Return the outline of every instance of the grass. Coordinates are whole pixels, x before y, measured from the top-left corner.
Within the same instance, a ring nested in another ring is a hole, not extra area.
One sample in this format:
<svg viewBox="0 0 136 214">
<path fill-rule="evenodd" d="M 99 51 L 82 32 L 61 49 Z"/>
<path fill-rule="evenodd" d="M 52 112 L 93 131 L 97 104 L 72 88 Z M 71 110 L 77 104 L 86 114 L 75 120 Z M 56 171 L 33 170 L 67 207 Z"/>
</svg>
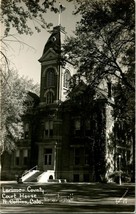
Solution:
<svg viewBox="0 0 136 214">
<path fill-rule="evenodd" d="M 134 185 L 130 184 L 124 184 L 120 185 L 114 184 L 88 183 L 66 183 L 62 184 L 58 183 L 43 184 L 31 183 L 25 183 L 21 184 L 14 183 L 2 184 L 5 188 L 22 188 L 26 189 L 29 185 L 33 190 L 40 187 L 44 190 L 44 194 L 42 193 L 36 193 L 36 198 L 40 198 L 44 201 L 42 205 L 30 205 L 26 206 L 22 204 L 21 205 L 7 206 L 2 205 L 2 210 L 12 213 L 13 206 L 14 208 L 14 212 L 20 208 L 20 213 L 28 210 L 31 212 L 33 209 L 32 213 L 37 211 L 38 214 L 42 213 L 44 211 L 51 213 L 62 212 L 105 212 L 127 212 L 129 213 L 134 212 L 135 196 L 135 189 Z M 29 194 L 26 191 L 25 194 Z"/>
</svg>

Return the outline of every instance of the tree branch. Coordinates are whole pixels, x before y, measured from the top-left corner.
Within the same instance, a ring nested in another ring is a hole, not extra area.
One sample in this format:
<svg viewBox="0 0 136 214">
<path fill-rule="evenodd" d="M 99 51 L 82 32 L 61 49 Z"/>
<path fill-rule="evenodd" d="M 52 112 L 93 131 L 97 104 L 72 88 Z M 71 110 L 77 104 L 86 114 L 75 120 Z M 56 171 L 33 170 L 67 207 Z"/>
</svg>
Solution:
<svg viewBox="0 0 136 214">
<path fill-rule="evenodd" d="M 125 84 L 127 86 L 134 92 L 135 92 L 135 87 L 134 87 L 128 82 L 126 77 L 125 76 L 125 75 L 116 61 L 115 60 L 115 64 L 117 65 L 118 72 L 119 71 L 122 78 L 122 80 Z"/>
</svg>

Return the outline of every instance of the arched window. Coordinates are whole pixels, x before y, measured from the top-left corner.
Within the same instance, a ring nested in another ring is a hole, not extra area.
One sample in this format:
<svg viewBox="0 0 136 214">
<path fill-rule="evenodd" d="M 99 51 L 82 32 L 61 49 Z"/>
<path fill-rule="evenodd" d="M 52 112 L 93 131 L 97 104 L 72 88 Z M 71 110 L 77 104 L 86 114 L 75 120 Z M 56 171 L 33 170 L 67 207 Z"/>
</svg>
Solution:
<svg viewBox="0 0 136 214">
<path fill-rule="evenodd" d="M 55 84 L 55 70 L 53 68 L 49 68 L 47 71 L 46 78 L 47 87 L 54 86 Z"/>
<path fill-rule="evenodd" d="M 53 103 L 54 99 L 54 95 L 53 92 L 49 91 L 46 95 L 46 103 L 48 104 Z"/>
<path fill-rule="evenodd" d="M 69 70 L 66 70 L 64 73 L 64 78 L 63 87 L 68 88 L 69 88 L 69 81 L 71 76 Z"/>
</svg>

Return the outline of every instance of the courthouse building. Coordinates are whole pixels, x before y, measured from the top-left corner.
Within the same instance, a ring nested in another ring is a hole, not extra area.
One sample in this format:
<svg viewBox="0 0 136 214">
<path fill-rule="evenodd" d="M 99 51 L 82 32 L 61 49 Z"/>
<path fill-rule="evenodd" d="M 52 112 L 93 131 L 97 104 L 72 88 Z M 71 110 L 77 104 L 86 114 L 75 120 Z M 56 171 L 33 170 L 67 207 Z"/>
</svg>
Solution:
<svg viewBox="0 0 136 214">
<path fill-rule="evenodd" d="M 108 175 L 118 168 L 118 154 L 117 147 L 111 143 L 114 123 L 112 116 L 112 110 L 114 105 L 111 88 L 111 83 L 104 80 L 95 91 L 82 80 L 76 79 L 74 83 L 75 87 L 68 97 L 67 94 L 71 77 L 76 76 L 76 71 L 73 64 L 63 59 L 62 60 L 61 51 L 66 34 L 63 27 L 59 26 L 55 26 L 49 38 L 44 47 L 42 55 L 39 61 L 41 65 L 40 97 L 30 91 L 28 94 L 28 98 L 26 102 L 27 108 L 27 113 L 23 116 L 24 128 L 24 135 L 21 141 L 18 141 L 17 148 L 12 154 L 8 154 L 5 152 L 2 158 L 2 179 L 14 179 L 16 175 L 22 174 L 25 170 L 26 171 L 25 175 L 36 170 L 37 174 L 27 177 L 26 181 L 31 181 L 46 182 L 52 179 L 66 179 L 67 181 L 84 182 L 101 181 L 104 177 L 108 178 Z M 128 156 L 131 151 L 125 150 Z"/>
</svg>

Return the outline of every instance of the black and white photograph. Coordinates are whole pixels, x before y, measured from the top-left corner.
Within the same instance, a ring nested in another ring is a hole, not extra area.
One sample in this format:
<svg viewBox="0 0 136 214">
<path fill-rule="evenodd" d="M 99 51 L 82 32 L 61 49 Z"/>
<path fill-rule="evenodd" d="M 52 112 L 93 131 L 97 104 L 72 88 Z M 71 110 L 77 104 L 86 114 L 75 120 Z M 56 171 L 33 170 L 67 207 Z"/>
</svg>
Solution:
<svg viewBox="0 0 136 214">
<path fill-rule="evenodd" d="M 128 214 L 135 213 L 135 82 L 135 0 L 0 0 L 0 116 L 0 205 L 0 214 L 42 214 L 99 213 L 121 213 Z"/>
</svg>

